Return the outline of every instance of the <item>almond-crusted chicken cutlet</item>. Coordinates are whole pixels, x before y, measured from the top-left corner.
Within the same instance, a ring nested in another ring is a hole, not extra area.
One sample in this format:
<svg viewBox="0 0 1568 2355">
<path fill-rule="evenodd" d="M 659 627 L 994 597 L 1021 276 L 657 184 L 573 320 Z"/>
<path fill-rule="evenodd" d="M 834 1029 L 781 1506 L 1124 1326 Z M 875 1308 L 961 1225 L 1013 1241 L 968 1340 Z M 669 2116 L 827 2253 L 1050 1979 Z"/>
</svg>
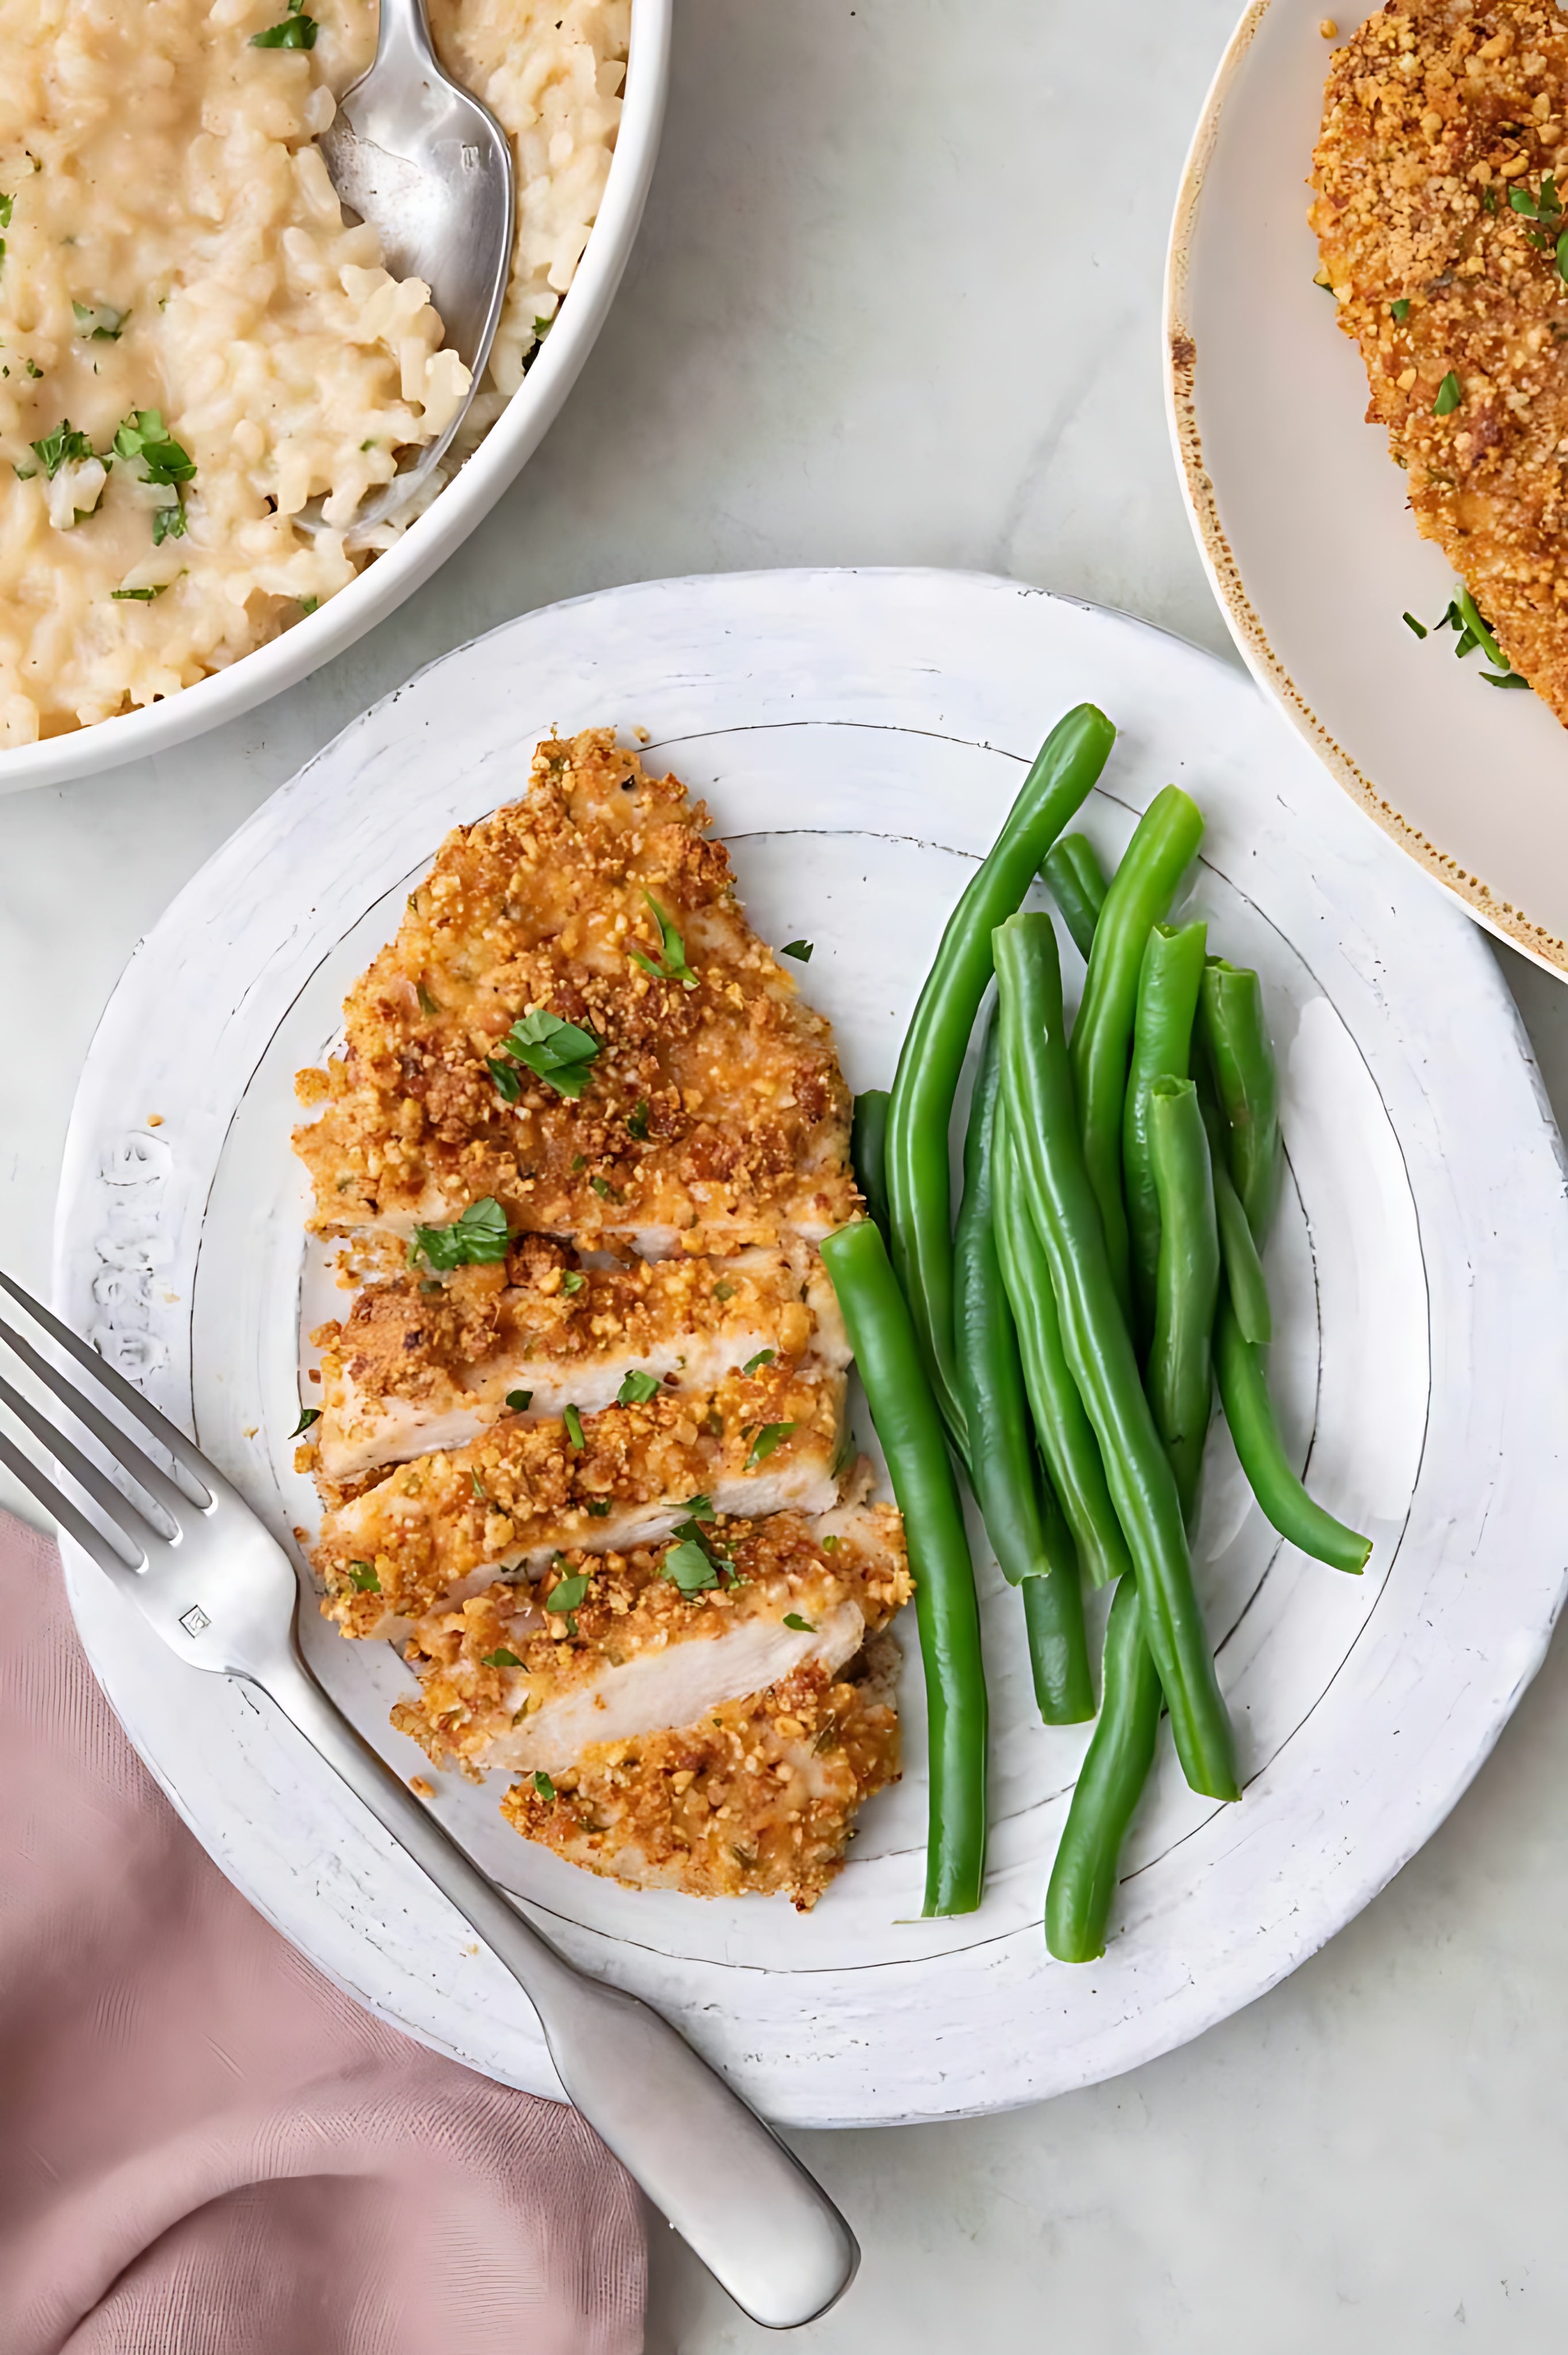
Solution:
<svg viewBox="0 0 1568 2355">
<path fill-rule="evenodd" d="M 878 1661 L 865 1650 L 911 1591 L 897 1513 L 855 1503 L 812 1521 L 790 1512 L 747 1523 L 726 1519 L 704 1501 L 669 1545 L 621 1554 L 561 1556 L 534 1589 L 503 1584 L 421 1623 L 408 1654 L 422 1674 L 418 1700 L 399 1705 L 393 1721 L 425 1747 L 437 1767 L 522 1772 L 503 1809 L 521 1832 L 595 1871 L 702 1895 L 783 1891 L 804 1911 L 840 1866 L 853 1808 L 897 1774 L 897 1720 L 887 1695 L 895 1655 Z"/>
<path fill-rule="evenodd" d="M 677 1250 L 725 1254 L 794 1233 L 819 1240 L 857 1208 L 848 1158 L 849 1102 L 825 1020 L 800 1002 L 793 979 L 745 924 L 726 851 L 673 777 L 650 777 L 607 729 L 539 745 L 527 798 L 451 835 L 409 902 L 395 942 L 379 954 L 347 1002 L 345 1050 L 323 1071 L 301 1074 L 302 1100 L 324 1108 L 294 1140 L 314 1182 L 317 1228 L 329 1235 L 378 1228 L 407 1238 L 418 1224 L 447 1224 L 486 1198 L 499 1202 L 510 1229 L 573 1237 L 581 1248 L 621 1241 L 652 1257 Z"/>
<path fill-rule="evenodd" d="M 348 1636 L 401 1637 L 414 1619 L 492 1582 L 497 1570 L 543 1567 L 556 1551 L 579 1547 L 599 1553 L 658 1540 L 682 1519 L 689 1499 L 700 1493 L 728 1515 L 764 1515 L 788 1507 L 820 1514 L 838 1501 L 846 1380 L 842 1371 L 776 1362 L 725 1376 L 705 1397 L 667 1393 L 585 1417 L 575 1408 L 545 1422 L 508 1413 L 466 1447 L 420 1457 L 326 1513 L 312 1560 L 325 1590 L 323 1609 Z"/>
<path fill-rule="evenodd" d="M 555 1239 L 526 1234 L 513 1241 L 504 1262 L 460 1267 L 443 1287 L 409 1272 L 362 1290 L 345 1321 L 322 1327 L 311 1337 L 322 1350 L 321 1421 L 313 1435 L 321 1471 L 329 1483 L 346 1484 L 384 1465 L 462 1445 L 513 1408 L 537 1420 L 559 1416 L 569 1403 L 585 1414 L 661 1392 L 703 1396 L 736 1369 L 811 1359 L 842 1371 L 850 1355 L 834 1295 L 814 1249 L 797 1241 L 787 1251 L 756 1249 L 728 1260 L 683 1256 L 621 1266 L 578 1268 L 573 1252 Z"/>
<path fill-rule="evenodd" d="M 1368 20 L 1332 59 L 1315 164 L 1312 220 L 1342 327 L 1359 342 L 1372 388 L 1368 420 L 1386 425 L 1393 457 L 1408 470 L 1410 503 L 1420 531 L 1441 545 L 1492 626 L 1511 666 L 1568 725 L 1568 285 L 1557 262 L 1568 200 L 1568 22 L 1550 0 L 1399 0 Z"/>
</svg>

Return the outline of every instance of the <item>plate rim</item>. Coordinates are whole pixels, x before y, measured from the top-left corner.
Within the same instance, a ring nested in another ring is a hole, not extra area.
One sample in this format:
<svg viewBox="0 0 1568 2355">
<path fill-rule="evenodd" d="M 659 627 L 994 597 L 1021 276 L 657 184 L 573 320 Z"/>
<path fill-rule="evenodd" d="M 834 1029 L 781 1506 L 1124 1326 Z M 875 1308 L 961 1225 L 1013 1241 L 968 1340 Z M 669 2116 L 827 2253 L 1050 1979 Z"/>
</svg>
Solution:
<svg viewBox="0 0 1568 2355">
<path fill-rule="evenodd" d="M 1545 971 L 1568 977 L 1568 942 L 1520 909 L 1499 902 L 1487 885 L 1408 818 L 1352 758 L 1319 717 L 1269 640 L 1220 517 L 1217 490 L 1205 464 L 1197 413 L 1198 345 L 1190 314 L 1189 279 L 1192 250 L 1200 228 L 1204 186 L 1227 104 L 1264 21 L 1276 8 L 1305 5 L 1305 0 L 1248 0 L 1213 73 L 1184 160 L 1169 235 L 1163 284 L 1161 369 L 1168 428 L 1179 482 L 1202 561 L 1235 644 L 1251 674 L 1353 803 L 1489 932 Z"/>
<path fill-rule="evenodd" d="M 804 568 L 793 570 L 721 576 L 699 575 L 678 581 L 629 584 L 621 588 L 595 591 L 501 624 L 482 637 L 435 658 L 409 681 L 353 720 L 238 830 L 242 836 L 278 798 L 302 789 L 314 770 L 368 721 L 405 696 L 415 683 L 445 665 L 472 654 L 477 645 L 570 611 L 666 595 L 672 591 L 723 599 L 736 585 L 788 584 L 796 594 L 808 594 L 812 587 L 860 579 L 936 588 L 940 592 L 1004 593 L 1012 599 L 1038 599 L 1095 619 L 1113 622 L 1167 643 L 1185 658 L 1223 674 L 1232 692 L 1241 686 L 1234 667 L 1206 649 L 1194 646 L 1156 625 L 1072 597 L 1055 597 L 1025 584 L 990 575 L 927 568 Z M 1347 1910 L 1340 1898 L 1330 1902 L 1307 1940 L 1295 1939 L 1267 1975 L 1255 1978 L 1245 1995 L 1234 1996 L 1224 1973 L 1213 2006 L 1202 2006 L 1176 2028 L 1160 2021 L 1157 2010 L 1145 2015 L 1140 2033 L 1128 2022 L 1126 2035 L 1130 2048 L 1116 2069 L 1132 2068 L 1200 2032 L 1266 1990 L 1353 1916 L 1432 1833 L 1461 1795 L 1489 1753 L 1523 1687 L 1539 1666 L 1552 1630 L 1549 1620 L 1517 1680 L 1512 1698 L 1499 1710 L 1478 1751 L 1457 1768 L 1445 1769 L 1443 1794 L 1436 1796 L 1428 1789 L 1422 1804 L 1406 1810 L 1413 1830 L 1393 1862 L 1382 1859 L 1373 1877 L 1360 1876 Z M 55 1298 L 65 1300 L 73 1254 L 69 1211 L 70 1183 L 82 1178 L 79 1147 L 85 1142 L 79 1133 L 91 1106 L 84 1106 L 92 1059 L 115 999 L 111 997 L 90 1051 L 73 1110 L 57 1228 Z M 1039 2091 L 1029 2084 L 1011 2093 L 992 2084 L 983 2096 L 927 2106 L 837 2114 L 831 2119 L 813 2115 L 810 2124 L 883 2124 L 916 2118 L 976 2115 L 1040 2098 Z M 236 837 L 230 837 L 175 899 L 149 938 L 178 918 L 189 893 L 191 908 L 210 868 L 232 853 Z M 440 2050 L 454 2050 L 402 2013 L 384 2010 L 382 2015 Z M 218 1856 L 219 1864 L 273 1920 L 277 1918 L 238 1873 L 232 1858 Z M 1534 1080 L 1537 1107 L 1553 1140 L 1556 1134 L 1527 1051 L 1523 1059 Z M 1491 966 L 1498 1007 L 1509 1008 L 1517 1033 L 1518 1020 L 1500 975 Z M 586 1932 L 585 1942 L 606 1953 L 619 1943 L 596 1932 Z M 374 1996 L 349 1981 L 347 1990 L 374 2009 L 380 2009 Z M 185 1810 L 161 1773 L 157 1777 L 184 1815 Z M 1563 1582 L 1560 1576 L 1552 1619 L 1563 1600 Z M 455 2055 L 471 2066 L 484 2066 L 460 2051 Z M 787 1981 L 793 1975 L 777 1971 L 761 1975 Z M 1086 2075 L 1084 2083 L 1114 2072 L 1100 2071 Z M 954 729 L 954 736 L 966 742 L 977 740 Z M 206 1836 L 193 1822 L 192 1828 L 207 1845 Z M 923 732 L 913 726 L 895 732 Z M 123 975 L 115 995 L 126 986 Z"/>
</svg>

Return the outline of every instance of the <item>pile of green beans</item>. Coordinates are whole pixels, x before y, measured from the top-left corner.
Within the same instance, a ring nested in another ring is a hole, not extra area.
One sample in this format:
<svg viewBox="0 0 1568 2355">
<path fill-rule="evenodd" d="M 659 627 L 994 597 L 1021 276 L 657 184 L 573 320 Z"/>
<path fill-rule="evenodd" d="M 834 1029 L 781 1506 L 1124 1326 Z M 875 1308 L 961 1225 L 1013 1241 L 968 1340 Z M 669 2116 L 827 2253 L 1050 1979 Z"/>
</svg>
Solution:
<svg viewBox="0 0 1568 2355">
<path fill-rule="evenodd" d="M 1234 1738 L 1193 1579 L 1189 1546 L 1215 1389 L 1258 1505 L 1287 1540 L 1345 1572 L 1361 1571 L 1372 1546 L 1311 1499 L 1287 1458 L 1268 1394 L 1266 1354 L 1273 1327 L 1260 1252 L 1282 1183 L 1278 1083 L 1257 975 L 1209 954 L 1205 923 L 1165 922 L 1202 838 L 1202 813 L 1173 785 L 1154 797 L 1109 883 L 1086 837 L 1059 834 L 1099 776 L 1115 735 L 1089 705 L 1069 713 L 1043 747 L 997 842 L 956 908 L 916 1007 L 891 1092 L 857 1099 L 852 1153 L 869 1215 L 822 1244 L 906 1527 L 929 1708 L 931 1764 L 926 1914 L 969 1911 L 981 1901 L 985 1861 L 987 1707 L 973 1569 L 953 1458 L 963 1464 L 1004 1579 L 1019 1591 L 1037 1705 L 1048 1725 L 1095 1716 L 1082 1584 L 1115 1586 L 1104 1644 L 1100 1707 L 1049 1881 L 1044 1934 L 1054 1956 L 1082 1962 L 1103 1954 L 1124 1838 L 1156 1756 L 1162 1711 L 1190 1786 L 1224 1803 L 1240 1797 Z M 976 1020 L 993 973 L 998 991 L 971 1096 L 957 1227 L 950 1208 L 948 1128 Z M 1086 966 L 1082 1004 L 1069 1037 L 1052 919 L 1021 910 L 1038 868 Z"/>
</svg>

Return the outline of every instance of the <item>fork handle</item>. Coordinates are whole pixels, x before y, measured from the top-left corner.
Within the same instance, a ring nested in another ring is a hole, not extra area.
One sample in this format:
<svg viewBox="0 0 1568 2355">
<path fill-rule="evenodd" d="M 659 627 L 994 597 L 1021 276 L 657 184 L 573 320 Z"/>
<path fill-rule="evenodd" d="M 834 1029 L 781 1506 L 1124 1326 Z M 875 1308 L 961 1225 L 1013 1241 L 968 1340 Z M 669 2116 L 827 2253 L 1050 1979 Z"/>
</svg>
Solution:
<svg viewBox="0 0 1568 2355">
<path fill-rule="evenodd" d="M 482 1873 L 331 1700 L 295 1651 L 256 1681 L 505 1965 L 535 2007 L 556 2069 L 571 2101 L 738 2305 L 758 2323 L 775 2328 L 797 2328 L 827 2310 L 850 2285 L 860 2259 L 853 2232 L 821 2188 L 781 2141 L 661 2015 L 636 1998 L 583 1976 Z"/>
</svg>

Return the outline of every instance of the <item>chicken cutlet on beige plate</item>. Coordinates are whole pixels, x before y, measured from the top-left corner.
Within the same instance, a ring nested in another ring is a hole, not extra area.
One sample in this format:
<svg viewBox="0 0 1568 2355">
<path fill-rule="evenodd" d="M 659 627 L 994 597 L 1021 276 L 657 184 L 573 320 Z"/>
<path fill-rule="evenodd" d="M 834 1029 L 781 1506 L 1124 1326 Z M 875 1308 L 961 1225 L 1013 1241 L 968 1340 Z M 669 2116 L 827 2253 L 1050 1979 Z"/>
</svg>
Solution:
<svg viewBox="0 0 1568 2355">
<path fill-rule="evenodd" d="M 1392 0 L 1335 53 L 1329 73 L 1309 215 L 1342 328 L 1358 341 L 1371 384 L 1368 421 L 1384 424 L 1395 461 L 1407 470 L 1410 505 L 1419 531 L 1440 544 L 1491 625 L 1504 655 L 1562 720 L 1568 723 L 1568 21 L 1549 0 Z"/>
<path fill-rule="evenodd" d="M 674 778 L 651 778 L 607 730 L 539 746 L 526 799 L 450 837 L 388 946 L 349 997 L 344 1053 L 300 1082 L 320 1116 L 295 1135 L 314 1184 L 316 1231 L 343 1241 L 342 1281 L 362 1286 L 344 1316 L 318 1329 L 322 1414 L 300 1461 L 315 1471 L 326 1510 L 313 1554 L 326 1611 L 345 1636 L 400 1640 L 418 1685 L 394 1718 L 443 1769 L 523 1775 L 503 1806 L 516 1829 L 587 1869 L 700 1895 L 777 1891 L 809 1907 L 840 1865 L 858 1804 L 898 1773 L 888 1620 L 911 1591 L 898 1514 L 870 1504 L 844 1431 L 848 1341 L 815 1245 L 861 1208 L 848 1160 L 849 1102 L 827 1027 L 743 919 L 726 853 Z"/>
</svg>

